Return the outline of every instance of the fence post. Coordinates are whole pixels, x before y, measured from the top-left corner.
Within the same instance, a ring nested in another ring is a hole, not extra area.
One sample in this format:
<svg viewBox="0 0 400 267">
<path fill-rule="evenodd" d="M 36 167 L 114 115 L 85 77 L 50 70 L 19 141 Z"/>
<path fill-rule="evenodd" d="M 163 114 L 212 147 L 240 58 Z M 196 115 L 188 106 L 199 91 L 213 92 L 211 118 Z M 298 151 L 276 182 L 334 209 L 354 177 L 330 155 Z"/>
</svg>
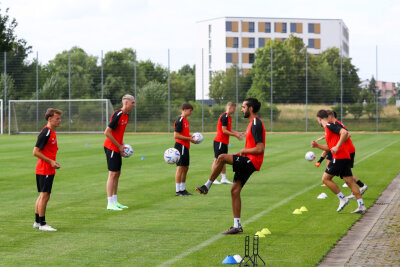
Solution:
<svg viewBox="0 0 400 267">
<path fill-rule="evenodd" d="M 137 82 L 136 77 L 137 73 L 136 72 L 136 64 L 137 52 L 135 49 L 134 54 L 134 96 L 135 100 L 134 113 L 134 130 L 136 133 L 137 129 L 137 107 L 136 109 L 137 103 L 137 91 L 136 86 Z"/>
<path fill-rule="evenodd" d="M 69 132 L 71 132 L 71 98 L 71 52 L 69 49 L 68 56 L 68 82 L 69 94 L 68 111 L 68 115 L 69 121 L 68 122 Z"/>
<path fill-rule="evenodd" d="M 38 62 L 38 51 L 36 54 L 36 100 L 40 99 L 39 98 L 39 79 Z M 37 100 L 36 105 L 36 131 L 39 131 L 38 127 L 39 115 L 39 103 Z"/>
<path fill-rule="evenodd" d="M 103 50 L 101 50 L 101 99 L 104 99 L 104 89 L 103 84 L 104 86 L 103 65 Z M 101 112 L 102 130 L 106 129 L 105 128 L 104 123 L 105 123 L 104 114 L 104 106 L 105 102 L 103 100 L 101 103 Z M 108 119 L 107 117 L 106 120 Z"/>
<path fill-rule="evenodd" d="M 170 133 L 170 49 L 168 49 L 168 133 Z"/>
<path fill-rule="evenodd" d="M 378 89 L 377 84 L 375 84 L 375 88 L 376 108 L 376 132 L 380 131 L 379 130 L 379 118 L 378 120 L 379 112 L 379 108 L 378 110 L 379 102 L 379 87 Z M 378 47 L 376 44 L 376 83 L 378 83 Z"/>
<path fill-rule="evenodd" d="M 204 132 L 204 50 L 202 47 L 202 67 L 201 65 L 202 71 L 202 132 Z"/>
<path fill-rule="evenodd" d="M 307 46 L 305 46 L 305 50 L 306 64 L 306 89 L 305 87 L 306 91 L 306 132 L 308 132 L 308 55 Z"/>
<path fill-rule="evenodd" d="M 7 74 L 6 67 L 7 63 L 6 65 L 7 57 L 7 52 L 4 52 L 4 116 L 6 121 L 7 113 Z M 9 135 L 10 133 L 10 126 L 9 128 Z"/>
<path fill-rule="evenodd" d="M 271 122 L 271 132 L 273 132 L 273 48 L 271 45 L 271 87 L 271 93 L 270 97 L 271 107 L 270 106 L 271 112 L 270 116 Z"/>
</svg>

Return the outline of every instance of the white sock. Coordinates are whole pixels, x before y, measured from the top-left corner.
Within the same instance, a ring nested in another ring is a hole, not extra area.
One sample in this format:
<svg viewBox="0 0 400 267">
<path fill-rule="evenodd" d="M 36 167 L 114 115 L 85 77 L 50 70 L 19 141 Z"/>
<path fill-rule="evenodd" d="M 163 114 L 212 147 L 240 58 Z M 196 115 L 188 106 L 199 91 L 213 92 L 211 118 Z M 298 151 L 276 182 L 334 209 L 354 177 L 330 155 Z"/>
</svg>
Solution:
<svg viewBox="0 0 400 267">
<path fill-rule="evenodd" d="M 116 194 L 112 196 L 113 200 L 113 203 L 117 203 L 118 202 L 117 199 L 117 195 Z"/>
<path fill-rule="evenodd" d="M 180 190 L 180 183 L 176 183 L 176 192 L 179 192 Z"/>
<path fill-rule="evenodd" d="M 211 189 L 210 188 L 213 183 L 213 181 L 209 180 L 205 183 L 205 187 L 206 185 L 207 189 Z"/>
<path fill-rule="evenodd" d="M 109 204 L 113 204 L 113 198 L 111 197 L 107 197 L 108 203 Z"/>
<path fill-rule="evenodd" d="M 222 179 L 226 179 L 226 173 L 221 173 L 221 175 Z"/>
<path fill-rule="evenodd" d="M 362 198 L 358 199 L 357 198 L 358 205 L 359 206 L 357 207 L 364 206 L 364 204 Z"/>
<path fill-rule="evenodd" d="M 180 191 L 184 191 L 185 189 L 185 182 L 184 182 L 180 184 Z"/>
<path fill-rule="evenodd" d="M 241 218 L 234 218 L 234 227 L 237 228 L 241 227 Z"/>
<path fill-rule="evenodd" d="M 336 194 L 339 199 L 340 200 L 345 198 L 345 197 L 342 192 L 338 192 L 340 193 Z"/>
</svg>

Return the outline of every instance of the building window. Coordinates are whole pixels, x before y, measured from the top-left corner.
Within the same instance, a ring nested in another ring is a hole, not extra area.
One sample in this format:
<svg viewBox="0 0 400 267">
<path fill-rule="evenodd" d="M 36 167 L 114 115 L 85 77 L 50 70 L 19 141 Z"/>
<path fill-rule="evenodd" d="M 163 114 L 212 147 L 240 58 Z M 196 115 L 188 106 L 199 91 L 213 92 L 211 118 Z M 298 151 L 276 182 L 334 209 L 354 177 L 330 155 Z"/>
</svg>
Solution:
<svg viewBox="0 0 400 267">
<path fill-rule="evenodd" d="M 255 38 L 249 38 L 249 48 L 255 48 Z"/>
<path fill-rule="evenodd" d="M 271 23 L 267 22 L 269 23 L 265 23 L 265 32 L 267 33 L 271 33 Z"/>
<path fill-rule="evenodd" d="M 282 23 L 282 33 L 287 33 L 287 23 Z"/>
<path fill-rule="evenodd" d="M 254 24 L 255 26 L 254 22 L 249 22 L 249 32 L 254 32 L 255 31 L 255 27 Z"/>
<path fill-rule="evenodd" d="M 213 56 L 209 55 L 209 69 L 211 69 L 212 65 L 212 57 Z"/>
<path fill-rule="evenodd" d="M 310 23 L 308 25 L 308 33 L 314 33 L 314 24 Z"/>
<path fill-rule="evenodd" d="M 255 59 L 255 57 L 253 53 L 250 53 L 249 56 L 249 63 L 252 64 L 254 63 Z"/>
<path fill-rule="evenodd" d="M 308 48 L 314 48 L 314 39 L 309 39 L 308 42 Z"/>
<path fill-rule="evenodd" d="M 211 42 L 213 41 L 209 40 L 209 54 L 211 54 L 211 50 L 212 44 Z"/>
<path fill-rule="evenodd" d="M 232 53 L 226 53 L 226 63 L 232 63 Z"/>
<path fill-rule="evenodd" d="M 265 47 L 265 39 L 263 38 L 259 38 L 258 41 L 258 47 Z"/>
<path fill-rule="evenodd" d="M 211 38 L 212 27 L 211 23 L 209 26 L 208 24 L 208 37 Z"/>
<path fill-rule="evenodd" d="M 290 23 L 290 32 L 293 33 L 298 32 L 296 31 L 297 27 L 297 24 L 295 23 Z"/>
<path fill-rule="evenodd" d="M 239 46 L 239 41 L 238 37 L 234 37 L 233 40 L 233 48 L 238 48 Z"/>
<path fill-rule="evenodd" d="M 226 25 L 226 31 L 232 31 L 232 22 L 228 22 L 227 20 Z"/>
</svg>

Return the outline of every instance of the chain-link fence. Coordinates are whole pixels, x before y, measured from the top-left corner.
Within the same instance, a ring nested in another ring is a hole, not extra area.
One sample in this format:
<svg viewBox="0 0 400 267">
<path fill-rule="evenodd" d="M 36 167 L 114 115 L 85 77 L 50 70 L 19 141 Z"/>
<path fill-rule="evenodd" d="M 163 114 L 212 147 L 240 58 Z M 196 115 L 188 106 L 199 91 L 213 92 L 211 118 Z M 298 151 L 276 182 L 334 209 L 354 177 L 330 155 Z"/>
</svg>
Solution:
<svg viewBox="0 0 400 267">
<path fill-rule="evenodd" d="M 400 112 L 396 106 L 399 90 L 398 85 L 385 91 L 377 89 L 375 79 L 362 83 L 357 74 L 357 66 L 352 65 L 351 60 L 340 56 L 339 50 L 333 49 L 320 55 L 312 55 L 305 50 L 293 51 L 281 49 L 283 42 L 274 42 L 272 46 L 257 50 L 253 58 L 247 58 L 254 62 L 251 70 L 242 68 L 241 60 L 222 71 L 212 70 L 212 65 L 202 66 L 186 65 L 177 70 L 171 71 L 169 64 L 171 55 L 169 50 L 164 50 L 169 61 L 163 65 L 141 59 L 140 53 L 132 49 L 125 49 L 103 53 L 95 56 L 87 54 L 83 49 L 75 47 L 68 51 L 64 51 L 44 65 L 40 63 L 39 52 L 31 62 L 17 53 L 0 52 L 0 94 L 3 101 L 3 126 L 7 134 L 10 123 L 9 100 L 45 100 L 109 99 L 114 110 L 121 107 L 121 99 L 124 94 L 132 94 L 136 99 L 136 107 L 131 113 L 127 132 L 172 132 L 175 120 L 181 112 L 180 108 L 182 103 L 191 102 L 195 108 L 189 120 L 192 131 L 215 131 L 218 117 L 223 112 L 227 101 L 238 102 L 238 108 L 232 119 L 234 129 L 243 130 L 248 123 L 240 111 L 241 102 L 247 97 L 254 96 L 263 102 L 259 114 L 267 130 L 276 132 L 321 130 L 315 120 L 315 114 L 320 108 L 333 109 L 350 130 L 369 131 L 389 131 L 400 130 Z M 63 116 L 63 123 L 70 125 L 71 131 L 86 131 L 85 116 L 89 120 L 92 113 L 98 114 L 104 128 L 109 119 L 102 110 L 105 106 L 89 104 L 84 107 L 66 113 L 74 114 L 74 118 Z M 212 79 L 201 87 L 208 92 L 205 100 L 195 100 L 195 80 L 205 78 L 196 76 L 195 67 L 204 68 L 201 75 L 211 75 Z M 26 114 L 33 128 L 26 131 L 31 132 L 38 131 L 45 122 L 42 114 Z M 71 108 L 63 102 L 62 110 Z M 370 76 L 376 78 L 377 71 Z M 31 108 L 32 112 L 38 112 Z"/>
</svg>

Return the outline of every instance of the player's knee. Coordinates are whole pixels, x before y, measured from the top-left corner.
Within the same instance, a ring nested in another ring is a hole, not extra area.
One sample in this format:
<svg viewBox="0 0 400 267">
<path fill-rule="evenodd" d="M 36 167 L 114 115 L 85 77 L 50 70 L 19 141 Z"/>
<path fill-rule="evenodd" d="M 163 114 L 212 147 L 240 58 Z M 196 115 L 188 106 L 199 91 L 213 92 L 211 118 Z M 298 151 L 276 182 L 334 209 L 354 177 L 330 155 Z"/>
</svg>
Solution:
<svg viewBox="0 0 400 267">
<path fill-rule="evenodd" d="M 217 163 L 225 163 L 225 158 L 226 154 L 222 154 L 218 156 Z"/>
</svg>

